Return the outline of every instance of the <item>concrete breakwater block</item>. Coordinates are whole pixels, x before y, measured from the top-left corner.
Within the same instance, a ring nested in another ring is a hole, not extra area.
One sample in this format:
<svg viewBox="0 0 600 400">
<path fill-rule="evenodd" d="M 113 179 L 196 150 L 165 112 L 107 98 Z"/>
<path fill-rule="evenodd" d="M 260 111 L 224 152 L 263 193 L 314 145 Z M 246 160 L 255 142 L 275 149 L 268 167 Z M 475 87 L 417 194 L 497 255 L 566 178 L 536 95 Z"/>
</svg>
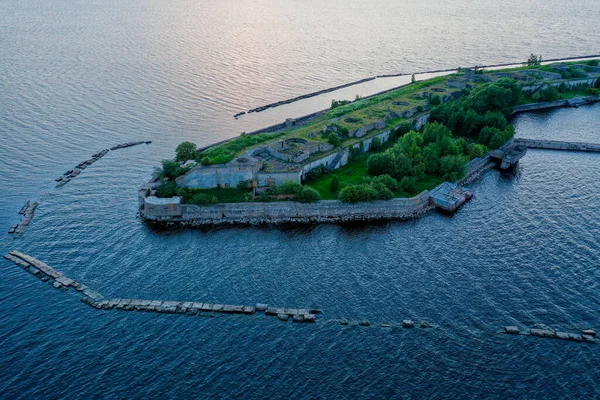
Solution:
<svg viewBox="0 0 600 400">
<path fill-rule="evenodd" d="M 288 321 L 289 317 L 289 315 L 287 314 L 277 314 L 278 319 L 280 319 L 280 320 L 285 322 Z"/>
<path fill-rule="evenodd" d="M 415 325 L 413 321 L 411 320 L 403 320 L 402 322 L 402 326 L 405 328 L 414 328 Z"/>
<path fill-rule="evenodd" d="M 370 322 L 367 320 L 361 320 L 363 321 L 359 321 L 358 324 L 359 326 L 363 326 L 366 327 L 370 326 Z"/>
<path fill-rule="evenodd" d="M 585 329 L 587 330 L 583 330 L 582 333 L 584 335 L 586 335 L 594 337 L 596 336 L 596 331 L 595 331 L 591 329 Z"/>
<path fill-rule="evenodd" d="M 506 326 L 505 329 L 505 333 L 510 334 L 516 334 L 516 335 L 520 334 L 520 330 L 518 327 L 514 326 Z"/>
<path fill-rule="evenodd" d="M 268 309 L 268 305 L 267 304 L 263 304 L 259 303 L 255 305 L 255 308 L 257 312 L 263 312 L 267 310 Z"/>
</svg>

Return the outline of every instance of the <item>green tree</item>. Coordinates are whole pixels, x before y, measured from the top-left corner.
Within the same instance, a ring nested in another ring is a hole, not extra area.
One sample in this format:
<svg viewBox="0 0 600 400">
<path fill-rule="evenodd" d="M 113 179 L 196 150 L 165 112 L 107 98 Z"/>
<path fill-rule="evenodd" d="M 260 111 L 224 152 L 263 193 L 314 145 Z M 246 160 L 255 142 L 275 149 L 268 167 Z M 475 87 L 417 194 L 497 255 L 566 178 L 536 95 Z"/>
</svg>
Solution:
<svg viewBox="0 0 600 400">
<path fill-rule="evenodd" d="M 157 188 L 156 192 L 156 196 L 160 198 L 169 198 L 177 195 L 177 187 L 175 182 L 174 181 L 164 182 L 165 181 L 161 182 Z"/>
<path fill-rule="evenodd" d="M 388 151 L 382 153 L 374 154 L 368 157 L 367 162 L 367 173 L 372 176 L 375 176 L 385 174 L 393 175 L 395 168 L 395 160 L 393 154 Z"/>
<path fill-rule="evenodd" d="M 177 160 L 182 161 L 194 160 L 197 155 L 197 148 L 195 144 L 190 142 L 183 142 L 176 147 L 176 154 Z"/>
<path fill-rule="evenodd" d="M 484 145 L 478 144 L 471 144 L 469 147 L 469 156 L 472 158 L 477 158 L 482 157 L 487 153 L 487 149 Z"/>
<path fill-rule="evenodd" d="M 542 56 L 540 54 L 539 56 L 532 53 L 531 53 L 529 57 L 528 58 L 527 63 L 526 61 L 527 66 L 536 66 L 541 64 L 542 60 Z"/>
<path fill-rule="evenodd" d="M 179 163 L 171 160 L 163 160 L 162 163 L 162 172 L 163 176 L 168 178 L 171 180 L 173 180 L 179 176 L 183 173 L 183 171 Z"/>
<path fill-rule="evenodd" d="M 374 151 L 373 152 L 380 150 L 382 146 L 381 139 L 380 139 L 377 137 L 376 137 L 372 139 L 370 147 L 370 151 Z"/>
<path fill-rule="evenodd" d="M 331 132 L 328 136 L 328 142 L 334 146 L 335 147 L 339 147 L 341 142 L 340 138 L 337 133 L 333 132 Z"/>
<path fill-rule="evenodd" d="M 407 193 L 412 193 L 416 192 L 417 188 L 417 180 L 413 177 L 405 177 L 401 180 L 400 185 L 403 191 Z"/>
<path fill-rule="evenodd" d="M 459 179 L 464 175 L 466 163 L 462 156 L 454 156 L 448 155 L 450 156 L 445 156 L 440 159 L 440 172 L 441 176 L 444 180 L 455 181 Z"/>
<path fill-rule="evenodd" d="M 433 106 L 437 106 L 437 105 L 441 104 L 441 98 L 438 94 L 434 94 L 431 98 L 430 100 L 430 104 Z"/>
<path fill-rule="evenodd" d="M 466 100 L 469 107 L 479 114 L 484 114 L 488 111 L 498 111 L 507 117 L 512 111 L 512 94 L 511 90 L 497 85 L 493 83 L 485 83 L 473 89 Z"/>
<path fill-rule="evenodd" d="M 433 122 L 425 125 L 424 129 L 422 133 L 423 140 L 423 144 L 427 145 L 431 143 L 436 142 L 440 140 L 445 137 L 451 137 L 452 133 L 448 127 L 438 122 Z"/>
</svg>

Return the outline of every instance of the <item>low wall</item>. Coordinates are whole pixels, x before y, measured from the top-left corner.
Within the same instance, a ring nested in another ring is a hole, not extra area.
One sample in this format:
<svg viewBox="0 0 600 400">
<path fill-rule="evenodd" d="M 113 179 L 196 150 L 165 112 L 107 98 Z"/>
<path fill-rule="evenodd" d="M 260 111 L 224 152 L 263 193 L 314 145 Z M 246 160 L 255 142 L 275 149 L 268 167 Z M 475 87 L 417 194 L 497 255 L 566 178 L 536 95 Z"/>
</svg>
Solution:
<svg viewBox="0 0 600 400">
<path fill-rule="evenodd" d="M 314 203 L 282 202 L 262 203 L 226 203 L 204 206 L 185 204 L 181 205 L 181 215 L 164 217 L 148 214 L 142 209 L 141 214 L 147 221 L 175 223 L 194 226 L 222 224 L 248 224 L 281 223 L 342 222 L 385 219 L 409 219 L 419 216 L 431 209 L 429 201 L 429 192 L 425 191 L 412 198 L 400 198 L 384 201 L 376 201 L 365 203 L 349 204 L 334 200 L 325 200 Z"/>
<path fill-rule="evenodd" d="M 548 140 L 522 139 L 518 138 L 514 139 L 514 143 L 523 145 L 528 148 L 538 149 L 557 150 L 573 151 L 594 152 L 600 152 L 600 144 L 577 142 L 572 142 Z"/>
</svg>

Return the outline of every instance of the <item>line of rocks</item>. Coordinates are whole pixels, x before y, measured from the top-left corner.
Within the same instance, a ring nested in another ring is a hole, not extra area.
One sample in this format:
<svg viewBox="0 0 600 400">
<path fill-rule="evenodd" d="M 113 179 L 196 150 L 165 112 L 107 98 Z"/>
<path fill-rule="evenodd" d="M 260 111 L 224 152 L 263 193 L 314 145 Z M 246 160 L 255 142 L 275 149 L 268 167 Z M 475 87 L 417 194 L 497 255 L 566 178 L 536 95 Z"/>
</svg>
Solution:
<svg viewBox="0 0 600 400">
<path fill-rule="evenodd" d="M 63 186 L 79 175 L 82 171 L 106 155 L 110 151 L 112 151 L 120 149 L 139 145 L 144 144 L 148 144 L 153 143 L 150 141 L 137 141 L 133 142 L 128 142 L 120 144 L 114 146 L 109 149 L 104 149 L 98 152 L 93 154 L 90 159 L 84 161 L 75 166 L 73 169 L 67 171 L 62 175 L 54 180 L 58 183 L 56 187 L 61 187 Z"/>
<path fill-rule="evenodd" d="M 564 332 L 554 330 L 542 325 L 537 326 L 534 328 L 521 330 L 518 326 L 506 326 L 504 329 L 504 333 L 514 335 L 527 335 L 545 338 L 549 338 L 579 342 L 585 342 L 593 344 L 595 343 L 596 332 L 591 329 L 584 329 L 581 334 Z"/>
<path fill-rule="evenodd" d="M 133 142 L 129 142 L 121 144 L 118 145 L 110 148 L 112 151 L 124 148 L 135 146 L 143 144 L 150 144 L 153 142 L 149 141 L 137 141 Z"/>
<path fill-rule="evenodd" d="M 11 226 L 8 232 L 10 234 L 20 235 L 30 223 L 33 219 L 36 208 L 39 206 L 40 202 L 36 200 L 32 204 L 28 199 L 24 205 L 19 212 L 23 217 L 20 222 Z"/>
<path fill-rule="evenodd" d="M 62 187 L 80 174 L 83 170 L 90 166 L 97 161 L 107 154 L 109 151 L 108 149 L 104 149 L 92 155 L 90 159 L 84 161 L 75 166 L 73 169 L 69 170 L 54 180 L 58 183 L 56 187 Z"/>
<path fill-rule="evenodd" d="M 376 77 L 368 77 L 360 80 L 345 84 L 314 92 L 306 94 L 289 99 L 269 104 L 252 109 L 247 112 L 248 114 L 256 112 L 261 112 L 269 108 L 272 108 L 295 102 L 304 99 L 313 97 L 330 92 L 358 84 L 370 81 L 376 79 Z M 246 114 L 246 112 L 238 112 L 240 113 L 235 114 L 233 118 L 237 118 L 242 115 Z"/>
<path fill-rule="evenodd" d="M 41 280 L 50 284 L 58 290 L 66 291 L 71 287 L 83 295 L 80 300 L 93 308 L 101 310 L 112 310 L 153 312 L 171 314 L 201 315 L 217 313 L 232 314 L 254 314 L 261 311 L 268 316 L 276 316 L 281 320 L 286 321 L 290 318 L 295 322 L 316 322 L 316 315 L 321 310 L 305 308 L 301 309 L 295 308 L 282 308 L 270 307 L 266 304 L 257 304 L 253 306 L 218 304 L 200 302 L 178 301 L 169 301 L 138 299 L 107 298 L 97 291 L 85 285 L 67 277 L 47 264 L 26 254 L 14 250 L 3 256 L 8 260 L 13 262 Z"/>
</svg>

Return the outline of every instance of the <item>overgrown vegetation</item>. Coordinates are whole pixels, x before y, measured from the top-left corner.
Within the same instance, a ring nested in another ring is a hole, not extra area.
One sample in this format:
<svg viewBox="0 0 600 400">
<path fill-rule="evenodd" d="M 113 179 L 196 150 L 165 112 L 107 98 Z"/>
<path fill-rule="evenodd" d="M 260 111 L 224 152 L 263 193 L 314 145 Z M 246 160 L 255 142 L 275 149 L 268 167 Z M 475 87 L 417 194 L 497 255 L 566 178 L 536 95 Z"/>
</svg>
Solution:
<svg viewBox="0 0 600 400">
<path fill-rule="evenodd" d="M 275 134 L 263 133 L 265 134 L 249 135 L 244 134 L 237 138 L 221 145 L 207 149 L 196 155 L 195 160 L 205 165 L 214 164 L 223 164 L 230 161 L 241 151 L 252 146 L 274 139 L 283 135 L 283 133 L 273 133 Z"/>
</svg>

